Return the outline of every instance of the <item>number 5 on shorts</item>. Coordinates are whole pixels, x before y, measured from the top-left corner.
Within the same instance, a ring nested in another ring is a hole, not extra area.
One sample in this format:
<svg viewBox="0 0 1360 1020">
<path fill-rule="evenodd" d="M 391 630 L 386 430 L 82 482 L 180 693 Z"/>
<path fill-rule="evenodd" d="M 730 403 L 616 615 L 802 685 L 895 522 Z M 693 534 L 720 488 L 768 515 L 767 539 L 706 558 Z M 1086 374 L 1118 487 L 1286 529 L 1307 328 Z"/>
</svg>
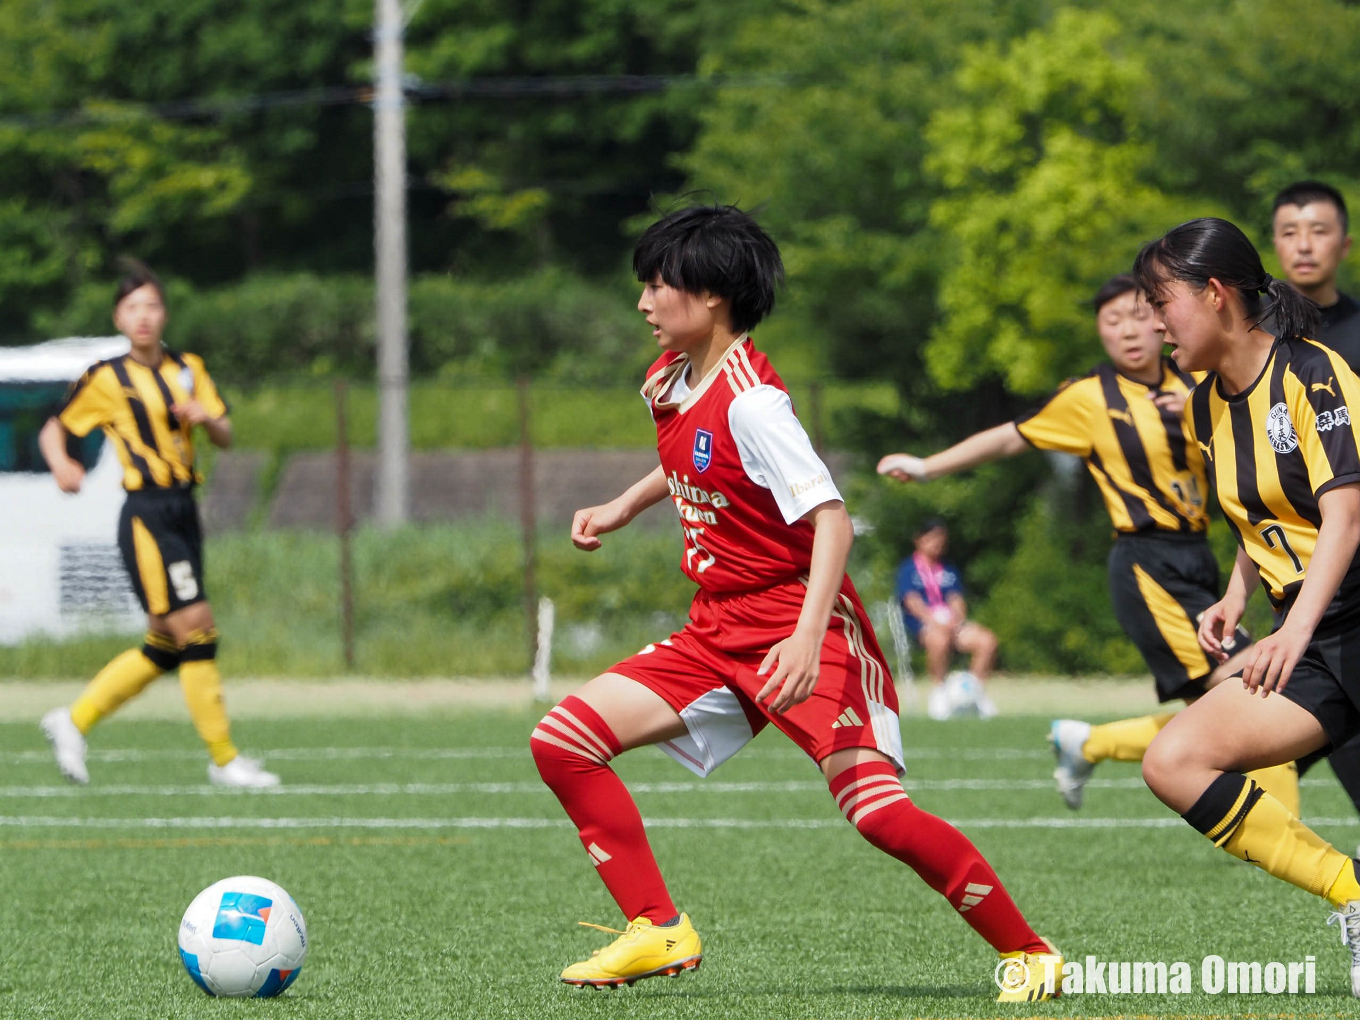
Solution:
<svg viewBox="0 0 1360 1020">
<path fill-rule="evenodd" d="M 172 585 L 179 600 L 187 602 L 197 596 L 199 589 L 193 570 L 192 564 L 188 561 L 178 561 L 168 565 L 167 573 Z"/>
</svg>

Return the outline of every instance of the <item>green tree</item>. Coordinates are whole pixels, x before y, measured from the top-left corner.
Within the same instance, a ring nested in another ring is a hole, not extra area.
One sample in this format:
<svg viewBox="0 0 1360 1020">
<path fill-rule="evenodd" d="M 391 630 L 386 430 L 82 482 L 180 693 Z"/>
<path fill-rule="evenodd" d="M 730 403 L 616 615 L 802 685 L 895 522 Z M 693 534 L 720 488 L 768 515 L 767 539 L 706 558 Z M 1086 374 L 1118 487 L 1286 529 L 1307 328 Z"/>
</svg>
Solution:
<svg viewBox="0 0 1360 1020">
<path fill-rule="evenodd" d="M 1141 41 L 1125 41 L 1126 28 L 1112 13 L 1063 10 L 1048 24 L 1006 44 L 990 43 L 971 49 L 953 79 L 955 100 L 934 112 L 926 134 L 931 147 L 924 166 L 944 187 L 930 214 L 948 257 L 937 290 L 942 314 L 925 353 L 931 379 L 946 390 L 968 390 L 990 376 L 1000 376 L 1010 391 L 1034 394 L 1104 357 L 1094 338 L 1088 299 L 1105 277 L 1129 268 L 1140 243 L 1192 214 L 1195 204 L 1159 189 L 1154 172 L 1160 155 L 1139 115 L 1141 98 L 1152 86 L 1152 77 L 1138 53 Z"/>
</svg>

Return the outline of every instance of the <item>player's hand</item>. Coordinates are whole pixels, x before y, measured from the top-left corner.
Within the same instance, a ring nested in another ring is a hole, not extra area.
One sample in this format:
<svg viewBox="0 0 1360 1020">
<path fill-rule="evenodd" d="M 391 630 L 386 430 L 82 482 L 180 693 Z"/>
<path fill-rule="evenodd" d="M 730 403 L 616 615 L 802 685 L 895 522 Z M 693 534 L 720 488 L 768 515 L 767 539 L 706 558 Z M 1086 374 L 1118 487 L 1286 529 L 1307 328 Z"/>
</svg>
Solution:
<svg viewBox="0 0 1360 1020">
<path fill-rule="evenodd" d="M 1220 663 L 1225 662 L 1230 656 L 1230 649 L 1224 647 L 1225 640 L 1231 643 L 1235 638 L 1237 628 L 1245 609 L 1245 602 L 1225 597 L 1201 614 L 1197 635 L 1201 647 Z"/>
<path fill-rule="evenodd" d="M 169 410 L 182 422 L 192 426 L 200 425 L 210 420 L 215 416 L 209 415 L 197 400 L 192 398 L 185 401 L 173 404 Z"/>
<path fill-rule="evenodd" d="M 1188 392 L 1172 392 L 1154 391 L 1149 395 L 1155 405 L 1160 410 L 1178 417 L 1182 415 L 1187 402 Z"/>
<path fill-rule="evenodd" d="M 72 494 L 78 493 L 81 489 L 85 475 L 85 470 L 83 466 L 74 460 L 68 460 L 63 464 L 59 464 L 52 468 L 52 474 L 55 481 L 61 491 Z"/>
<path fill-rule="evenodd" d="M 579 510 L 574 515 L 570 539 L 577 548 L 586 551 L 593 551 L 601 547 L 601 541 L 597 536 L 624 527 L 632 518 L 620 505 L 618 499 L 609 503 Z"/>
<path fill-rule="evenodd" d="M 1272 691 L 1283 691 L 1295 666 L 1304 653 L 1311 639 L 1311 630 L 1291 628 L 1287 622 L 1278 631 L 1254 644 L 1249 652 L 1243 675 L 1244 688 L 1254 694 L 1259 689 L 1264 699 Z"/>
<path fill-rule="evenodd" d="M 767 707 L 779 715 L 805 700 L 813 693 L 819 674 L 821 640 L 796 630 L 791 636 L 773 645 L 757 670 L 757 676 L 762 676 L 773 667 L 768 679 L 755 698 L 762 704 L 772 695 L 777 694 Z"/>
<path fill-rule="evenodd" d="M 901 482 L 914 481 L 928 481 L 924 459 L 905 453 L 894 453 L 882 457 L 877 465 L 877 473 L 894 479 Z"/>
</svg>

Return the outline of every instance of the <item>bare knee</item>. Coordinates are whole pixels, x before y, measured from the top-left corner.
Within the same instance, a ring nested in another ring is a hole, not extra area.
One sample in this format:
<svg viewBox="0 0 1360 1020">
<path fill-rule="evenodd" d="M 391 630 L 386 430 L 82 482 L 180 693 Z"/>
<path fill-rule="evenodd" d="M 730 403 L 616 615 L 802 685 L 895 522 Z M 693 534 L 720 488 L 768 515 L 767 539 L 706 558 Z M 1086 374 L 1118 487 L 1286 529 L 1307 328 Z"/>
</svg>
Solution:
<svg viewBox="0 0 1360 1020">
<path fill-rule="evenodd" d="M 923 630 L 921 634 L 921 644 L 928 653 L 937 655 L 946 654 L 952 650 L 953 639 L 949 631 L 941 627 L 932 626 Z"/>
<path fill-rule="evenodd" d="M 1183 775 L 1200 764 L 1193 741 L 1183 736 L 1176 730 L 1163 729 L 1153 740 L 1145 752 L 1142 763 L 1142 772 L 1144 780 L 1152 791 L 1160 797 L 1173 784 L 1175 777 Z"/>
</svg>

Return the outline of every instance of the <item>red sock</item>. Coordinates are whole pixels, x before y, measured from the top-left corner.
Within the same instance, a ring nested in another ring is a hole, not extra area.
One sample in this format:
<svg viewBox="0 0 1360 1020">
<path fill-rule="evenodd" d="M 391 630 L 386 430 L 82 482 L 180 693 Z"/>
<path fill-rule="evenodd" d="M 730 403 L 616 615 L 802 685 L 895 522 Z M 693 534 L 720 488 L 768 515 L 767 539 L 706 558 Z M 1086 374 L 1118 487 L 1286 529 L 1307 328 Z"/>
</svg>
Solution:
<svg viewBox="0 0 1360 1020">
<path fill-rule="evenodd" d="M 629 921 L 643 916 L 655 923 L 669 922 L 677 914 L 650 847 L 637 807 L 624 785 L 607 763 L 620 752 L 620 745 L 605 721 L 581 699 L 570 695 L 544 717 L 533 732 L 529 745 L 542 779 L 555 794 L 578 829 L 579 836 L 606 887 Z"/>
<path fill-rule="evenodd" d="M 998 951 L 1050 952 L 1047 946 L 1028 925 L 993 870 L 965 835 L 943 820 L 917 808 L 906 795 L 891 763 L 873 762 L 850 767 L 831 780 L 830 790 L 845 816 L 871 844 L 910 866 L 932 888 L 943 895 L 974 929 Z"/>
</svg>

